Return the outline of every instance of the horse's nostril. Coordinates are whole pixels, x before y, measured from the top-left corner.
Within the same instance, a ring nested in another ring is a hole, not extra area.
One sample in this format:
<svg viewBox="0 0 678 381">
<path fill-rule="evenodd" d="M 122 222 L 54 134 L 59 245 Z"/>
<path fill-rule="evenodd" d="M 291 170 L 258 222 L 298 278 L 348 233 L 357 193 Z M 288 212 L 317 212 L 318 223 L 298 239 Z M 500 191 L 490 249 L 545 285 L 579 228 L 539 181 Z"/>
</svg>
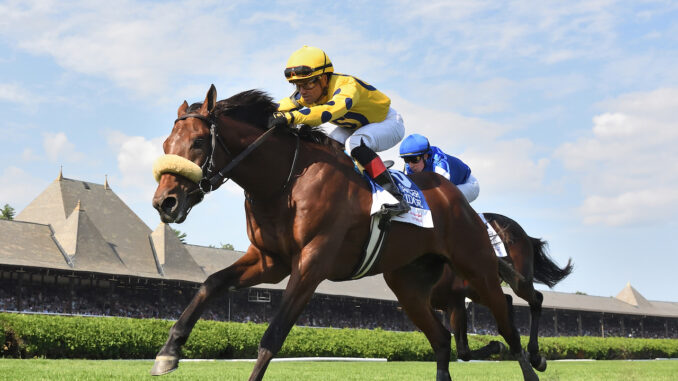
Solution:
<svg viewBox="0 0 678 381">
<path fill-rule="evenodd" d="M 161 209 L 166 213 L 170 213 L 174 208 L 177 204 L 177 201 L 175 197 L 168 197 L 162 202 Z"/>
</svg>

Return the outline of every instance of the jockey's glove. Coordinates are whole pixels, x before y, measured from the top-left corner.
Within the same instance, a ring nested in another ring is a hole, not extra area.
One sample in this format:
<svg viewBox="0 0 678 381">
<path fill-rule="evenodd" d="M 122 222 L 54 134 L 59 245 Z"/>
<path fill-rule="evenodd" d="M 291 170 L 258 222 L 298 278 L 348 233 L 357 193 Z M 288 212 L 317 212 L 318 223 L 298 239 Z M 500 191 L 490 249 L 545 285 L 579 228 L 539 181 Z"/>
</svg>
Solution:
<svg viewBox="0 0 678 381">
<path fill-rule="evenodd" d="M 288 125 L 288 121 L 284 113 L 280 112 L 274 112 L 269 118 L 268 123 L 268 127 L 269 129 L 279 127 L 287 127 Z"/>
</svg>

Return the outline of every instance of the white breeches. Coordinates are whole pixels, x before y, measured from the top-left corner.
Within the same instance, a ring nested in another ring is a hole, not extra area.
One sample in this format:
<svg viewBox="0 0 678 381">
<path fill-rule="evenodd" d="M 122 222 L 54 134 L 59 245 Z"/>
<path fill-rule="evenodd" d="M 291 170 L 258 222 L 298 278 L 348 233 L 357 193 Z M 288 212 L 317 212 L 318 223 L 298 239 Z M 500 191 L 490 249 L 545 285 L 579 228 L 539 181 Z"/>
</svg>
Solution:
<svg viewBox="0 0 678 381">
<path fill-rule="evenodd" d="M 405 132 L 404 122 L 400 114 L 392 108 L 390 108 L 384 121 L 375 123 L 371 123 L 354 130 L 346 127 L 337 127 L 328 135 L 333 139 L 345 145 L 346 151 L 349 155 L 353 148 L 357 147 L 360 143 L 362 139 L 367 147 L 371 148 L 374 152 L 381 152 L 393 147 L 403 139 Z"/>
<path fill-rule="evenodd" d="M 479 193 L 479 184 L 476 178 L 471 174 L 465 183 L 457 185 L 457 187 L 462 193 L 470 204 L 473 201 L 478 197 Z"/>
</svg>

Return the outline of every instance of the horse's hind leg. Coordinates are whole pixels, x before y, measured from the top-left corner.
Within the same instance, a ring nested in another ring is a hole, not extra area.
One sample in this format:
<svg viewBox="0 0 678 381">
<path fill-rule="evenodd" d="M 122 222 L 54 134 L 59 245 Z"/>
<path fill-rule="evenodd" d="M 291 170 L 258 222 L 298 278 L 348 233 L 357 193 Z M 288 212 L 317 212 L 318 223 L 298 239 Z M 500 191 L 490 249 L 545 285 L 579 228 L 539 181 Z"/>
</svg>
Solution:
<svg viewBox="0 0 678 381">
<path fill-rule="evenodd" d="M 151 375 L 162 375 L 177 369 L 180 356 L 180 348 L 187 340 L 192 329 L 210 300 L 225 289 L 230 290 L 245 287 L 264 282 L 276 283 L 284 278 L 290 270 L 274 262 L 271 257 L 265 256 L 251 245 L 246 254 L 232 265 L 209 276 L 170 330 L 168 340 L 158 353 L 153 367 L 151 371 Z"/>
<path fill-rule="evenodd" d="M 545 371 L 547 364 L 546 358 L 543 355 L 539 354 L 538 333 L 539 329 L 539 322 L 541 315 L 543 297 L 542 293 L 538 291 L 534 291 L 534 296 L 533 300 L 529 301 L 531 316 L 530 337 L 528 345 L 528 352 L 530 356 L 530 362 L 535 369 L 541 372 Z"/>
<path fill-rule="evenodd" d="M 471 351 L 468 344 L 467 335 L 467 328 L 466 309 L 464 304 L 465 298 L 463 294 L 454 294 L 449 302 L 448 306 L 450 327 L 454 336 L 457 353 L 458 358 L 464 361 L 468 361 L 472 359 Z"/>
<path fill-rule="evenodd" d="M 534 289 L 532 274 L 530 267 L 531 263 L 527 264 L 523 257 L 518 256 L 518 250 L 525 250 L 514 244 L 510 249 L 510 254 L 514 260 L 515 270 L 508 264 L 500 260 L 500 269 L 505 269 L 499 273 L 503 273 L 502 278 L 507 281 L 516 294 L 529 303 L 531 316 L 530 329 L 530 337 L 528 345 L 528 350 L 530 357 L 530 362 L 535 369 L 542 372 L 545 371 L 547 364 L 546 358 L 539 354 L 538 333 L 543 299 L 543 295 Z M 523 254 L 524 258 L 529 256 Z"/>
<path fill-rule="evenodd" d="M 412 264 L 389 273 L 383 273 L 388 286 L 392 289 L 406 313 L 415 325 L 422 330 L 434 350 L 437 366 L 436 381 L 450 381 L 449 366 L 451 347 L 451 340 L 449 332 L 435 315 L 430 303 L 430 296 L 431 288 L 440 276 L 442 266 L 439 260 L 430 260 L 430 258 L 422 258 Z"/>
</svg>

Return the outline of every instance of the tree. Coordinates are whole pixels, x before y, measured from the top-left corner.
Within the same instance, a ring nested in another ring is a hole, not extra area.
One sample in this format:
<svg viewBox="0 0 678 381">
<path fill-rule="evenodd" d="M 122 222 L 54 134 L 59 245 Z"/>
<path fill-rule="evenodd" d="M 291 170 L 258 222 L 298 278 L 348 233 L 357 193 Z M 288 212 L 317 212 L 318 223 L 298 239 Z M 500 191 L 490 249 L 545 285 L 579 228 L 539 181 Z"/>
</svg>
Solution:
<svg viewBox="0 0 678 381">
<path fill-rule="evenodd" d="M 230 250 L 234 250 L 234 248 L 232 244 L 228 243 L 225 244 L 221 243 L 221 248 L 224 249 Z"/>
<path fill-rule="evenodd" d="M 9 205 L 10 204 L 5 204 L 3 208 L 0 211 L 1 212 L 0 219 L 9 220 L 13 220 L 14 218 L 15 212 L 14 208 Z"/>
<path fill-rule="evenodd" d="M 177 237 L 182 243 L 186 243 L 186 238 L 187 234 L 176 229 L 170 227 L 170 229 L 174 232 Z"/>
</svg>

